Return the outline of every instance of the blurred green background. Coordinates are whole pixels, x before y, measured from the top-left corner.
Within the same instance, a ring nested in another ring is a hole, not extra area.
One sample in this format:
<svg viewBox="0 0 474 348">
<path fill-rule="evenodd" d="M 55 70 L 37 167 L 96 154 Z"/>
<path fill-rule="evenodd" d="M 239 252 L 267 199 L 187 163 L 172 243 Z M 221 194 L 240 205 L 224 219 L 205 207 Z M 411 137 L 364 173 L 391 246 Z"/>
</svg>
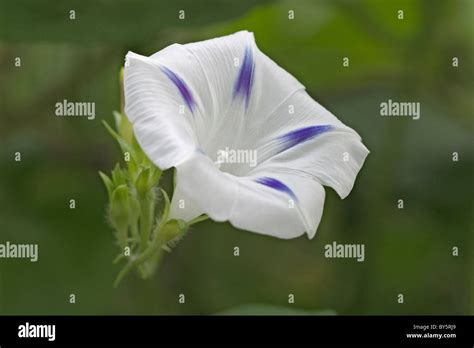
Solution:
<svg viewBox="0 0 474 348">
<path fill-rule="evenodd" d="M 147 314 L 284 313 L 272 306 L 290 307 L 300 313 L 328 310 L 341 314 L 474 314 L 473 197 L 473 99 L 474 1 L 419 1 L 321 1 L 142 1 L 50 1 L 0 0 L 0 243 L 39 243 L 39 262 L 0 258 L 0 314 Z M 105 119 L 112 123 L 112 111 L 119 108 L 118 73 L 128 49 L 147 56 L 175 42 L 185 43 L 227 34 L 244 29 L 255 32 L 258 47 L 301 81 L 312 96 L 360 134 L 371 152 L 350 196 L 343 201 L 328 188 L 324 214 L 315 239 L 302 238 L 286 241 L 238 230 L 227 224 L 207 221 L 197 225 L 165 259 L 155 277 L 145 282 L 133 273 L 116 290 L 111 286 L 120 267 L 111 263 L 118 250 L 105 219 L 106 193 L 97 170 L 108 171 L 120 157 L 120 152 L 99 121 Z M 63 100 L 96 102 L 96 119 L 55 117 L 55 103 Z M 421 102 L 421 119 L 380 117 L 380 103 L 389 100 Z M 324 245 L 331 242 L 365 244 L 365 263 L 350 259 L 325 259 Z M 186 304 L 178 304 L 178 293 L 186 294 Z M 177 20 L 180 8 L 186 11 L 186 20 Z M 350 67 L 342 67 L 342 57 L 350 57 Z M 240 246 L 240 257 L 233 257 L 233 246 Z M 17 150 L 22 153 L 22 162 L 13 161 Z M 69 209 L 69 199 L 76 199 L 76 210 Z M 289 293 L 295 294 L 295 304 L 288 305 Z M 396 303 L 399 293 L 404 294 L 405 304 Z M 69 10 L 76 10 L 76 20 L 69 20 Z M 459 67 L 452 67 L 452 57 L 459 57 Z M 452 162 L 452 152 L 459 152 L 459 162 Z M 397 209 L 397 199 L 404 199 L 404 209 Z M 76 294 L 76 304 L 69 304 L 70 293 Z M 15 57 L 21 57 L 21 67 L 14 67 Z M 295 12 L 295 20 L 288 20 L 288 10 Z M 404 10 L 404 20 L 396 19 L 399 10 Z M 454 247 L 459 247 L 459 257 L 451 256 Z"/>
</svg>

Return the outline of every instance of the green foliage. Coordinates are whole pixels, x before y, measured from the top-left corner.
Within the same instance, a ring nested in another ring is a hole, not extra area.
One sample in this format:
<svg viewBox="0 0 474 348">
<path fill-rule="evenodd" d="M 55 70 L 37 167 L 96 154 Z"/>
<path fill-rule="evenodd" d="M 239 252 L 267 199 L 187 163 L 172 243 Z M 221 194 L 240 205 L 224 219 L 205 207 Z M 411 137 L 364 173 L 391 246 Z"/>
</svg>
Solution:
<svg viewBox="0 0 474 348">
<path fill-rule="evenodd" d="M 136 267 L 143 279 L 148 278 L 154 273 L 161 258 L 162 248 L 169 251 L 168 243 L 175 240 L 187 231 L 188 225 L 183 221 L 169 220 L 170 201 L 166 191 L 158 187 L 161 174 L 161 170 L 151 163 L 136 142 L 131 125 L 127 119 L 122 113 L 114 112 L 116 130 L 112 129 L 104 120 L 103 125 L 119 145 L 127 165 L 126 171 L 117 162 L 109 177 L 100 171 L 99 174 L 103 181 L 109 195 L 108 222 L 114 230 L 117 241 L 121 251 L 114 261 L 126 260 L 126 264 L 117 277 L 114 284 L 117 285 L 130 270 Z M 157 208 L 157 202 L 162 202 L 162 212 L 160 215 Z M 158 201 L 157 191 L 161 193 L 163 199 Z"/>
<path fill-rule="evenodd" d="M 156 270 L 164 249 L 170 253 L 171 247 L 175 245 L 192 225 L 208 218 L 204 215 L 189 222 L 169 218 L 170 206 L 170 200 L 166 191 L 158 185 L 163 172 L 149 160 L 135 140 L 131 124 L 123 113 L 115 111 L 114 115 L 116 130 L 109 126 L 107 122 L 103 121 L 105 127 L 114 140 L 118 143 L 127 164 L 127 169 L 121 168 L 120 163 L 116 164 L 109 177 L 102 172 L 98 172 L 108 192 L 109 202 L 107 210 L 108 222 L 114 230 L 114 234 L 121 251 L 114 262 L 125 260 L 126 264 L 119 273 L 114 283 L 116 287 L 126 274 L 133 269 L 136 268 L 143 279 L 150 278 Z M 156 205 L 161 202 L 161 206 Z"/>
<path fill-rule="evenodd" d="M 188 28 L 198 25 L 204 25 L 215 20 L 217 12 L 220 20 L 225 20 L 242 14 L 253 6 L 270 2 L 270 0 L 242 0 L 230 2 L 218 0 L 207 0 L 205 5 L 196 0 L 174 0 L 172 6 L 167 0 L 105 0 L 101 1 L 85 0 L 54 1 L 47 4 L 33 0 L 18 0 L 12 1 L 0 0 L 0 39 L 12 41 L 22 41 L 41 40 L 47 37 L 49 41 L 92 45 L 103 44 L 101 45 L 120 44 L 129 45 L 139 43 L 150 44 L 156 37 L 156 33 L 169 27 L 179 25 Z M 185 20 L 179 20 L 177 12 L 181 9 L 185 9 Z M 75 11 L 75 19 L 70 20 L 70 10 Z M 19 25 L 18 17 L 24 23 L 32 23 L 29 25 Z M 34 23 L 34 31 L 30 28 Z"/>
</svg>

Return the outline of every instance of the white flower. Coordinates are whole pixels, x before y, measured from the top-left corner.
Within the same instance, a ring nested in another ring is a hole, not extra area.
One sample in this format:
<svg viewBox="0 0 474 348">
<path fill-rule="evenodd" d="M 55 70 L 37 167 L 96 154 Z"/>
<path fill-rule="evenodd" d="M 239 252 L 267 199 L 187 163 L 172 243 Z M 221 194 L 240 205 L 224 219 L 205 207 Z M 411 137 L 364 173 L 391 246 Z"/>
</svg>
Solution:
<svg viewBox="0 0 474 348">
<path fill-rule="evenodd" d="M 126 113 L 133 126 L 136 138 L 147 155 L 160 169 L 177 168 L 177 184 L 172 200 L 171 217 L 188 221 L 204 213 L 215 221 L 229 221 L 238 228 L 286 239 L 300 236 L 306 232 L 310 238 L 314 237 L 321 218 L 325 196 L 323 185 L 331 186 L 343 199 L 351 192 L 356 176 L 369 152 L 356 132 L 342 123 L 306 93 L 303 85 L 259 50 L 251 33 L 244 31 L 223 37 L 184 45 L 174 44 L 148 57 L 129 52 L 125 66 L 125 91 Z M 231 151 L 246 154 L 238 151 L 254 151 L 257 155 L 257 166 L 243 161 L 216 161 L 219 154 Z"/>
</svg>

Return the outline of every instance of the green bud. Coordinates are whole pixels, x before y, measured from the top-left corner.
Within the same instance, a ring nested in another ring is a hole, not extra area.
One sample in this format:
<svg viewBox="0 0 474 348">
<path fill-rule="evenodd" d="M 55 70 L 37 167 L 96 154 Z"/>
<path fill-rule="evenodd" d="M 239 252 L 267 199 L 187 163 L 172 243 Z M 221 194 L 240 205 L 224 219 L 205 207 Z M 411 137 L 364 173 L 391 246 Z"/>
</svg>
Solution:
<svg viewBox="0 0 474 348">
<path fill-rule="evenodd" d="M 115 188 L 112 194 L 110 202 L 110 213 L 112 222 L 117 230 L 121 230 L 126 229 L 129 224 L 130 212 L 130 205 L 128 187 L 125 185 L 120 185 Z"/>
<path fill-rule="evenodd" d="M 112 179 L 115 187 L 117 187 L 121 185 L 126 185 L 126 179 L 125 174 L 118 163 L 117 163 L 113 171 L 112 172 Z"/>
<path fill-rule="evenodd" d="M 152 186 L 156 185 L 158 184 L 161 177 L 162 171 L 155 166 L 153 164 L 151 168 L 152 169 L 152 173 L 151 178 Z"/>
<path fill-rule="evenodd" d="M 150 168 L 142 168 L 137 177 L 135 181 L 135 185 L 139 198 L 143 198 L 147 196 L 150 192 L 151 188 L 151 172 Z"/>
<path fill-rule="evenodd" d="M 188 228 L 188 226 L 184 220 L 178 220 L 172 219 L 174 220 L 169 220 L 163 227 L 160 233 L 165 243 L 166 243 L 180 236 L 186 232 Z"/>
</svg>

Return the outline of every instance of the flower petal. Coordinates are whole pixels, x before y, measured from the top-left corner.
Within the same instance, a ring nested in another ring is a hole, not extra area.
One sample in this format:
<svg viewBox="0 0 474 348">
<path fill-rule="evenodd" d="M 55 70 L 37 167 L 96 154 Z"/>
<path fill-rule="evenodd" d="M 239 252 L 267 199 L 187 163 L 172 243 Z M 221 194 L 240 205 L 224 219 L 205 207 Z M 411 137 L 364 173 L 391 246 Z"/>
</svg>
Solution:
<svg viewBox="0 0 474 348">
<path fill-rule="evenodd" d="M 234 148 L 240 144 L 245 144 L 248 131 L 253 126 L 256 115 L 267 116 L 290 94 L 304 88 L 295 78 L 279 67 L 258 49 L 252 33 L 243 31 L 228 36 L 184 45 L 174 44 L 149 57 L 128 52 L 125 70 L 125 88 L 126 112 L 134 126 L 136 137 L 144 149 L 163 170 L 178 164 L 182 157 L 199 148 L 215 159 L 217 152 L 227 146 Z"/>
<path fill-rule="evenodd" d="M 186 102 L 183 98 L 182 92 L 170 76 L 172 75 L 164 71 L 174 71 L 149 58 L 130 53 L 128 53 L 124 77 L 126 108 L 126 113 L 132 124 L 136 138 L 147 155 L 160 169 L 168 169 L 195 151 L 198 143 L 194 130 L 194 119 L 191 113 L 192 109 L 186 108 Z M 199 96 L 195 91 L 196 87 L 183 84 L 189 93 L 189 98 L 193 98 L 192 106 L 201 103 Z"/>
<path fill-rule="evenodd" d="M 178 89 L 187 105 L 191 111 L 192 112 L 195 106 L 195 102 L 193 97 L 186 84 L 178 75 L 171 70 L 163 66 L 161 69 L 175 85 Z"/>
<path fill-rule="evenodd" d="M 257 170 L 282 170 L 286 172 L 300 172 L 310 176 L 324 185 L 332 187 L 343 199 L 349 194 L 354 184 L 355 179 L 369 152 L 363 144 L 359 135 L 352 129 L 346 126 L 327 110 L 315 101 L 304 91 L 298 91 L 291 96 L 265 120 L 265 129 L 261 126 L 255 125 L 255 129 L 261 130 L 254 136 L 258 139 L 257 151 L 258 155 L 258 166 L 247 174 L 252 175 Z M 294 113 L 289 114 L 288 106 L 293 106 Z"/>
<path fill-rule="evenodd" d="M 278 180 L 274 178 L 268 177 L 262 177 L 257 179 L 256 178 L 255 182 L 259 183 L 285 193 L 289 195 L 293 200 L 297 201 L 298 200 L 296 196 L 292 190 L 285 184 Z"/>
<path fill-rule="evenodd" d="M 244 59 L 240 69 L 238 77 L 235 83 L 233 97 L 234 95 L 234 99 L 240 95 L 244 98 L 246 107 L 247 109 L 250 97 L 252 88 L 253 80 L 254 69 L 255 65 L 254 65 L 252 49 L 250 47 L 246 47 L 244 55 Z"/>
<path fill-rule="evenodd" d="M 324 189 L 320 183 L 305 175 L 288 175 L 284 173 L 268 172 L 259 172 L 259 176 L 249 177 L 239 177 L 220 171 L 208 157 L 200 152 L 197 152 L 177 167 L 177 184 L 176 191 L 179 195 L 173 197 L 173 201 L 181 199 L 189 208 L 181 209 L 177 208 L 177 202 L 172 203 L 171 217 L 176 218 L 181 218 L 185 217 L 189 220 L 201 214 L 205 213 L 215 221 L 229 221 L 238 228 L 286 239 L 297 237 L 307 232 L 310 237 L 314 236 L 322 214 L 324 199 Z"/>
</svg>

